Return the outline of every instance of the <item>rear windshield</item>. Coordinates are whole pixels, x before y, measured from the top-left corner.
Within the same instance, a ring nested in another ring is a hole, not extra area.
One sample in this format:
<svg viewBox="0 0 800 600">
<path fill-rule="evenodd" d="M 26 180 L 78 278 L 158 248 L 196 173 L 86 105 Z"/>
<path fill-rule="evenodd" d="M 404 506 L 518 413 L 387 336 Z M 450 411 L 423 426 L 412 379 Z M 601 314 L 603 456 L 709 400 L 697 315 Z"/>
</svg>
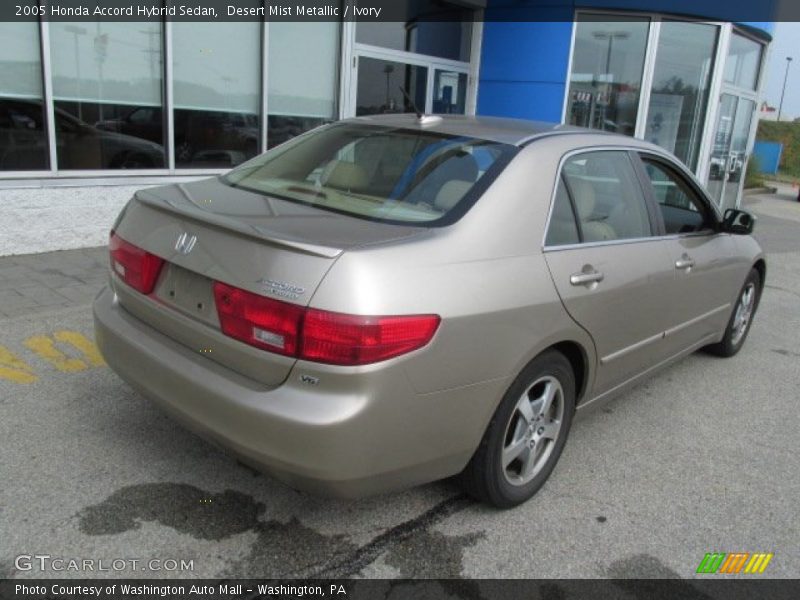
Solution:
<svg viewBox="0 0 800 600">
<path fill-rule="evenodd" d="M 474 138 L 446 135 L 440 133 L 352 123 L 340 123 L 321 128 L 287 143 L 232 170 L 223 179 L 227 184 L 336 212 L 388 223 L 413 223 L 430 226 L 451 223 L 465 213 L 516 153 L 514 146 Z"/>
</svg>

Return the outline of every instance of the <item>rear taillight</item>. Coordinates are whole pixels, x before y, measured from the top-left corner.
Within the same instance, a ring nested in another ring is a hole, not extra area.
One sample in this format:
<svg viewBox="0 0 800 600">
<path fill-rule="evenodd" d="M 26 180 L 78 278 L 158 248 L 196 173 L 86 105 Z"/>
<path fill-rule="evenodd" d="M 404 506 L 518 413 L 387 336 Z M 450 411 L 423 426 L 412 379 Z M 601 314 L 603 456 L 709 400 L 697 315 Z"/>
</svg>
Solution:
<svg viewBox="0 0 800 600">
<path fill-rule="evenodd" d="M 112 231 L 110 236 L 109 245 L 111 269 L 127 284 L 143 294 L 150 294 L 153 290 L 159 274 L 164 263 L 163 259 L 144 250 L 126 241 Z"/>
<path fill-rule="evenodd" d="M 435 315 L 385 316 L 358 316 L 306 308 L 262 296 L 215 281 L 214 292 L 222 331 L 227 335 L 256 347 L 305 360 L 340 365 L 362 365 L 386 360 L 418 349 L 430 342 L 440 323 L 440 318 Z"/>
<path fill-rule="evenodd" d="M 304 311 L 302 307 L 264 297 L 216 281 L 213 286 L 216 305 L 223 333 L 229 336 L 254 346 L 281 354 L 292 356 L 296 356 L 300 328 Z"/>
<path fill-rule="evenodd" d="M 377 362 L 408 353 L 425 345 L 431 340 L 440 322 L 439 316 L 433 315 L 392 316 L 359 316 L 308 309 L 303 324 L 301 358 L 308 360 L 341 365 L 359 365 Z"/>
</svg>

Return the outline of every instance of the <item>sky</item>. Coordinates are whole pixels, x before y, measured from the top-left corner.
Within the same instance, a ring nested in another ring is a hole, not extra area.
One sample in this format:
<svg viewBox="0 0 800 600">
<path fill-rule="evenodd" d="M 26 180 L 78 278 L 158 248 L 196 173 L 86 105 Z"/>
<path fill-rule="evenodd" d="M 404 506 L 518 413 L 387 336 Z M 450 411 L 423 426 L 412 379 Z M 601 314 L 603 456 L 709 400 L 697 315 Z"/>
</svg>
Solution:
<svg viewBox="0 0 800 600">
<path fill-rule="evenodd" d="M 764 98 L 771 106 L 778 107 L 780 102 L 787 62 L 785 57 L 790 56 L 793 60 L 790 65 L 783 107 L 783 118 L 791 117 L 793 118 L 800 117 L 800 22 L 780 22 L 775 24 L 775 29 L 768 59 L 766 74 L 766 86 L 764 92 Z"/>
</svg>

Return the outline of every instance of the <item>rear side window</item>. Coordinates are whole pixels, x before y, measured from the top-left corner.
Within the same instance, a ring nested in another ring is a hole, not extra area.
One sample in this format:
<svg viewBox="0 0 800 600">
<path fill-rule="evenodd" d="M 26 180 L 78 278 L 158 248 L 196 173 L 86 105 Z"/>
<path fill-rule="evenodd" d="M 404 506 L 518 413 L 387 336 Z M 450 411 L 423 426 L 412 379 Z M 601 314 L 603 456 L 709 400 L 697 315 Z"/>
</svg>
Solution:
<svg viewBox="0 0 800 600">
<path fill-rule="evenodd" d="M 320 129 L 281 146 L 234 169 L 222 180 L 231 185 L 332 211 L 383 222 L 425 224 L 446 224 L 456 219 L 470 207 L 517 152 L 514 146 L 471 137 L 448 135 L 431 131 L 349 123 L 342 123 Z"/>
<path fill-rule="evenodd" d="M 565 162 L 562 173 L 575 208 L 584 242 L 597 242 L 648 237 L 652 235 L 650 220 L 643 194 L 630 158 L 626 151 L 595 151 L 573 156 Z"/>
<path fill-rule="evenodd" d="M 642 157 L 643 163 L 650 182 L 665 225 L 665 233 L 670 234 L 689 233 L 708 229 L 710 225 L 704 204 L 686 181 L 671 169 L 657 161 Z"/>
<path fill-rule="evenodd" d="M 558 246 L 579 243 L 580 239 L 572 204 L 565 184 L 563 178 L 559 178 L 559 181 L 552 209 L 548 231 L 545 243 L 546 246 Z"/>
</svg>

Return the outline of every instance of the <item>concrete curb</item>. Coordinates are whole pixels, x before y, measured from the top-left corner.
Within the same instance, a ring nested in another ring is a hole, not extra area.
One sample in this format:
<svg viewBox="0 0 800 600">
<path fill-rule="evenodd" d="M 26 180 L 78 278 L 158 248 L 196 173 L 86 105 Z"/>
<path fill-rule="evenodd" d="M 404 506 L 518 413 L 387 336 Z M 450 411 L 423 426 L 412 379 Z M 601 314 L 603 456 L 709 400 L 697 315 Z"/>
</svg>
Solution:
<svg viewBox="0 0 800 600">
<path fill-rule="evenodd" d="M 748 196 L 764 194 L 774 194 L 778 192 L 777 187 L 765 186 L 750 188 L 745 188 L 743 191 L 743 195 Z"/>
</svg>

